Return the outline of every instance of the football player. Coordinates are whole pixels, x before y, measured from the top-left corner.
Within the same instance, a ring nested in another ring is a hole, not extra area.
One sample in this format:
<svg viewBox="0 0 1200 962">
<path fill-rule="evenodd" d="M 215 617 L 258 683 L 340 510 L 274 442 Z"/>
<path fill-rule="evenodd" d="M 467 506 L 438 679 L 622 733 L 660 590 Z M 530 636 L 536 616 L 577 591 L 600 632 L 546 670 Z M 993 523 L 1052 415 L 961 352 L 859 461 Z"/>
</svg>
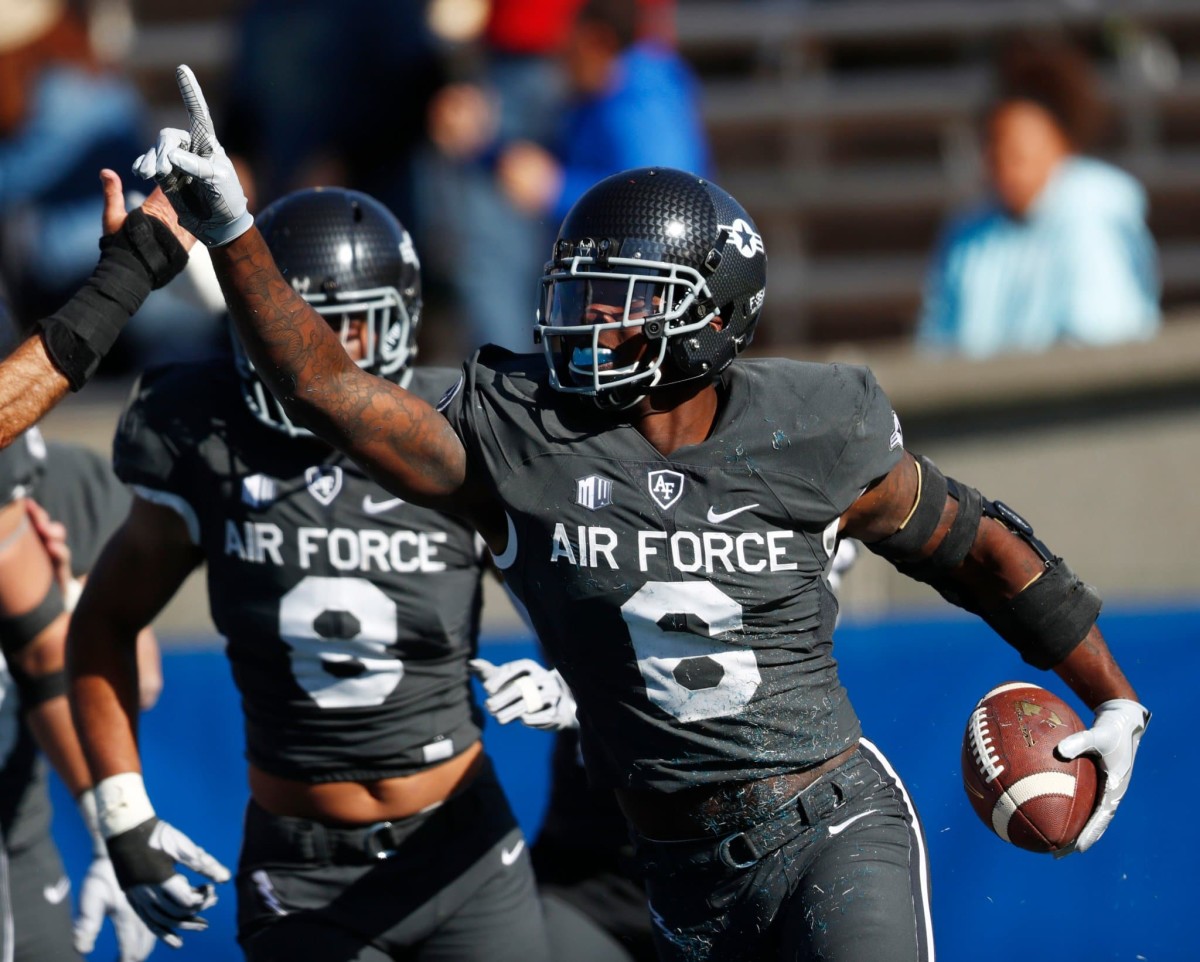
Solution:
<svg viewBox="0 0 1200 962">
<path fill-rule="evenodd" d="M 864 738 L 831 654 L 836 605 L 825 577 L 839 537 L 853 537 L 988 621 L 1032 666 L 1055 670 L 1096 714 L 1092 729 L 1072 747 L 1095 752 L 1106 786 L 1077 847 L 1086 850 L 1103 831 L 1125 789 L 1147 716 L 1096 626 L 1099 596 L 1038 540 L 1022 517 L 905 450 L 899 419 L 869 369 L 845 365 L 735 359 L 749 344 L 764 303 L 766 260 L 762 238 L 743 206 L 716 185 L 684 172 L 656 167 L 622 172 L 591 187 L 565 217 L 542 281 L 539 355 L 517 355 L 485 348 L 467 364 L 456 387 L 436 406 L 347 362 L 335 335 L 283 279 L 248 211 L 191 71 L 178 71 L 192 131 L 166 130 L 134 169 L 169 185 L 176 173 L 194 178 L 187 191 L 167 190 L 183 224 L 208 245 L 246 350 L 291 415 L 349 453 L 400 498 L 461 511 L 482 534 L 575 700 L 590 781 L 612 788 L 634 829 L 660 956 L 665 959 L 927 959 L 933 957 L 925 844 L 910 796 L 880 751 Z"/>
<path fill-rule="evenodd" d="M 0 454 L 0 705 L 0 958 L 24 962 L 78 961 L 80 952 L 90 953 L 105 916 L 112 917 L 122 962 L 138 962 L 148 956 L 156 940 L 132 910 L 116 882 L 113 868 L 98 834 L 88 772 L 69 714 L 63 665 L 67 627 L 79 577 L 86 576 L 99 547 L 124 516 L 130 499 L 103 458 L 76 446 L 46 444 L 35 427 Z M 78 918 L 72 931 L 70 885 L 50 832 L 50 812 L 45 775 L 34 746 L 41 748 L 79 804 L 82 816 L 93 834 L 94 858 L 80 891 Z M 157 662 L 153 636 L 147 630 L 139 638 L 143 666 L 151 670 L 138 672 L 142 684 L 152 682 Z M 40 540 L 41 528 L 31 523 L 30 515 L 59 532 L 60 547 L 51 549 Z M 140 700 L 144 708 L 157 692 L 152 686 Z M 68 566 L 60 573 L 59 560 Z"/>
<path fill-rule="evenodd" d="M 627 828 L 611 790 L 589 788 L 582 765 L 575 700 L 559 674 L 528 658 L 496 666 L 478 657 L 470 662 L 488 697 L 483 706 L 501 725 L 519 721 L 526 726 L 554 733 L 548 805 L 531 854 L 541 896 L 552 957 L 585 962 L 649 962 L 657 957 L 653 947 L 653 929 Z M 828 581 L 835 596 L 844 576 L 857 559 L 856 541 L 841 540 L 829 568 Z"/>
<path fill-rule="evenodd" d="M 126 215 L 120 177 L 107 168 L 100 173 L 105 199 L 100 260 L 91 278 L 61 309 L 37 323 L 37 334 L 28 335 L 0 365 L 0 449 L 8 445 L 64 398 L 68 390 L 77 391 L 89 380 L 125 325 L 152 291 L 171 281 L 186 265 L 194 237 L 179 228 L 173 209 L 159 190 L 152 193 L 140 208 Z"/>
<path fill-rule="evenodd" d="M 212 885 L 190 886 L 177 862 L 221 883 L 229 871 L 156 814 L 143 788 L 130 703 L 131 684 L 126 655 L 134 630 L 151 620 L 197 564 L 206 563 L 211 616 L 222 634 L 243 701 L 250 790 L 237 882 L 239 940 L 248 959 L 544 959 L 548 953 L 525 841 L 480 744 L 481 717 L 470 696 L 467 664 L 477 641 L 486 550 L 466 521 L 417 506 L 372 482 L 354 462 L 291 422 L 244 355 L 158 369 L 143 375 L 119 424 L 114 447 L 114 468 L 136 493 L 128 518 L 107 546 L 83 596 L 70 642 L 73 703 L 96 788 L 100 827 L 129 900 L 161 939 L 178 946 L 181 932 L 204 927 L 200 914 L 216 898 Z M 260 214 L 261 229 L 298 296 L 318 313 L 350 363 L 433 402 L 453 383 L 454 372 L 411 368 L 421 307 L 420 267 L 408 233 L 382 204 L 359 192 L 317 188 L 287 195 Z"/>
</svg>

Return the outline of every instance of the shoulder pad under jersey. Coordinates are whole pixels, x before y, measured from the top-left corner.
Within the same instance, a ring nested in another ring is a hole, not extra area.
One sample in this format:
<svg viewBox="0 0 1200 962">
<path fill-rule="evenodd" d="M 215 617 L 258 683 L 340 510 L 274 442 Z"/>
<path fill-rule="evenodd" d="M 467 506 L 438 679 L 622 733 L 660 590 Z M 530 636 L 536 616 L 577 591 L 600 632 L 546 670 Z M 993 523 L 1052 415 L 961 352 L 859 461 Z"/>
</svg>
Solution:
<svg viewBox="0 0 1200 962">
<path fill-rule="evenodd" d="M 220 361 L 168 365 L 147 370 L 136 382 L 118 424 L 113 446 L 113 462 L 116 473 L 125 483 L 178 493 L 185 478 L 187 458 L 213 433 L 220 409 L 231 402 L 242 403 L 237 376 L 231 363 Z"/>
</svg>

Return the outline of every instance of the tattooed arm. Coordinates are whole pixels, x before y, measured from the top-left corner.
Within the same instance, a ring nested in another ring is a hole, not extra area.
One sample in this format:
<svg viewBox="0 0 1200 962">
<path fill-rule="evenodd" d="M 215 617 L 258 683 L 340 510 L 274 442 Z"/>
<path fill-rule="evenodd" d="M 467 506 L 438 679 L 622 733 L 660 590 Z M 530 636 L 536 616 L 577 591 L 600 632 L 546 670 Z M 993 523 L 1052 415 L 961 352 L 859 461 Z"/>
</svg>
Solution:
<svg viewBox="0 0 1200 962">
<path fill-rule="evenodd" d="M 429 404 L 390 381 L 366 373 L 351 360 L 331 326 L 283 280 L 259 231 L 252 227 L 227 246 L 212 248 L 212 259 L 238 333 L 257 371 L 291 417 L 358 461 L 380 484 L 412 502 L 464 511 L 471 494 L 466 488 L 466 451 L 447 420 Z"/>
<path fill-rule="evenodd" d="M 162 129 L 157 144 L 134 161 L 134 172 L 157 181 L 176 210 L 180 224 L 208 246 L 238 333 L 260 377 L 293 418 L 359 462 L 377 482 L 409 501 L 466 515 L 494 549 L 504 550 L 507 529 L 501 507 L 483 493 L 482 478 L 468 485 L 465 448 L 446 419 L 425 402 L 391 382 L 365 373 L 351 360 L 327 322 L 285 283 L 250 213 L 237 173 L 217 138 L 208 105 L 191 69 L 182 64 L 175 74 L 188 115 L 189 129 Z"/>
</svg>

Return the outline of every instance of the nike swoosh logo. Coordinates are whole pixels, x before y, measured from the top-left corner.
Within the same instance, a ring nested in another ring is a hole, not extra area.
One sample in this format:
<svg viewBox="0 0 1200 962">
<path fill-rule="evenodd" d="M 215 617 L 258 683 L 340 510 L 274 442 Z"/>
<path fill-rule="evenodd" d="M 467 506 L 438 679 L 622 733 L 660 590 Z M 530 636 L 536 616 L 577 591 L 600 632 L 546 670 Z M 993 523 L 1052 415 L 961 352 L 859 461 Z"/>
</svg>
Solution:
<svg viewBox="0 0 1200 962">
<path fill-rule="evenodd" d="M 363 498 L 362 506 L 365 513 L 373 515 L 383 513 L 393 508 L 406 503 L 400 498 L 393 498 L 382 501 L 376 501 L 369 495 Z"/>
<path fill-rule="evenodd" d="M 54 886 L 45 886 L 43 890 L 43 894 L 47 902 L 53 905 L 61 903 L 70 891 L 71 886 L 69 878 L 63 876 Z"/>
<path fill-rule="evenodd" d="M 838 835 L 859 820 L 867 816 L 876 812 L 873 808 L 855 815 L 840 823 L 833 825 L 828 828 L 828 834 L 832 837 Z"/>
<path fill-rule="evenodd" d="M 512 866 L 525 848 L 525 843 L 523 839 L 515 844 L 512 849 L 502 849 L 501 854 L 502 863 L 506 866 Z"/>
<path fill-rule="evenodd" d="M 661 915 L 653 906 L 648 904 L 649 911 L 652 919 L 652 923 L 668 936 L 672 936 L 674 934 Z"/>
<path fill-rule="evenodd" d="M 720 523 L 729 519 L 745 511 L 760 507 L 757 503 L 753 504 L 747 505 L 722 513 L 718 513 L 711 505 L 707 514 L 707 520 L 711 523 Z"/>
</svg>

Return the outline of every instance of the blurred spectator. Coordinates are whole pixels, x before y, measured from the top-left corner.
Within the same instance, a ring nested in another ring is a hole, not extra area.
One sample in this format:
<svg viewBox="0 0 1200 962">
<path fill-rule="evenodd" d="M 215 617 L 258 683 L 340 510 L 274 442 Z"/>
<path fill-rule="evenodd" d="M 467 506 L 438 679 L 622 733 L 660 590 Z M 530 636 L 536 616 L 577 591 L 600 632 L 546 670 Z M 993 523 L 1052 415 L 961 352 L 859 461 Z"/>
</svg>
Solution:
<svg viewBox="0 0 1200 962">
<path fill-rule="evenodd" d="M 1006 351 L 1038 351 L 1058 342 L 1104 345 L 1152 337 L 1160 323 L 1156 249 L 1146 224 L 1147 198 L 1141 185 L 1122 170 L 1082 154 L 1100 130 L 1102 118 L 1091 67 L 1081 52 L 1057 43 L 1024 41 L 1010 45 L 999 60 L 998 93 L 985 118 L 985 149 L 991 196 L 980 206 L 951 222 L 941 238 L 928 283 L 917 335 L 919 346 L 979 358 Z"/>
<path fill-rule="evenodd" d="M 536 282 L 560 220 L 581 193 L 601 178 L 629 167 L 659 164 L 707 173 L 708 153 L 698 109 L 698 85 L 687 66 L 669 44 L 673 34 L 673 4 L 667 0 L 589 0 L 575 13 L 581 0 L 548 5 L 538 0 L 495 0 L 488 35 L 490 53 L 486 84 L 453 86 L 439 95 L 431 120 L 431 136 L 445 157 L 460 159 L 460 170 L 438 195 L 438 207 L 446 220 L 455 261 L 465 252 L 471 271 L 453 271 L 452 278 L 474 343 L 497 343 L 518 351 L 531 351 Z M 529 19 L 523 32 L 505 21 Z M 537 12 L 539 8 L 554 9 L 552 20 Z"/>
<path fill-rule="evenodd" d="M 424 137 L 428 99 L 442 82 L 441 54 L 427 27 L 425 0 L 398 3 L 391 0 L 252 0 L 243 11 L 221 137 L 243 171 L 251 175 L 242 182 L 252 186 L 251 207 L 262 207 L 281 195 L 303 187 L 334 185 L 358 189 L 379 198 L 406 224 L 413 223 L 413 157 Z"/>
<path fill-rule="evenodd" d="M 641 31 L 642 0 L 588 0 L 569 36 L 564 60 L 572 97 L 554 150 L 548 151 L 531 142 L 508 144 L 499 157 L 496 174 L 507 197 L 519 210 L 546 215 L 555 227 L 582 193 L 611 173 L 640 166 L 661 165 L 706 174 L 709 167 L 708 149 L 699 112 L 698 84 L 684 60 L 658 37 L 645 37 Z M 652 7 L 658 15 L 663 6 L 656 4 Z"/>
<path fill-rule="evenodd" d="M 62 0 L 0 0 L 0 217 L 4 223 L 0 248 L 13 302 L 20 316 L 40 317 L 58 308 L 78 287 L 95 266 L 102 202 L 96 179 L 102 166 L 124 171 L 143 146 L 142 105 L 132 85 L 114 71 L 101 67 L 90 46 L 86 27 Z"/>
<path fill-rule="evenodd" d="M 143 128 L 144 106 L 134 86 L 114 65 L 102 63 L 91 45 L 87 25 L 64 0 L 0 0 L 0 260 L 16 329 L 59 308 L 91 274 L 96 262 L 103 202 L 96 178 L 103 167 L 123 172 L 151 140 Z M 190 268 L 178 283 L 151 294 L 103 365 L 107 373 L 130 367 L 201 356 L 212 352 L 218 330 L 209 310 L 196 306 Z M 141 204 L 142 196 L 129 192 L 130 206 Z M 195 269 L 207 267 L 200 252 Z"/>
<path fill-rule="evenodd" d="M 474 64 L 460 56 L 458 80 L 438 93 L 430 107 L 429 136 L 440 154 L 429 164 L 426 219 L 433 227 L 425 245 L 427 266 L 446 280 L 462 313 L 470 348 L 492 342 L 516 351 L 533 350 L 532 334 L 538 277 L 547 255 L 551 228 L 542 216 L 515 209 L 494 179 L 496 159 L 503 145 L 519 141 L 550 145 L 557 139 L 565 92 L 559 58 L 581 0 L 492 0 Z"/>
</svg>

